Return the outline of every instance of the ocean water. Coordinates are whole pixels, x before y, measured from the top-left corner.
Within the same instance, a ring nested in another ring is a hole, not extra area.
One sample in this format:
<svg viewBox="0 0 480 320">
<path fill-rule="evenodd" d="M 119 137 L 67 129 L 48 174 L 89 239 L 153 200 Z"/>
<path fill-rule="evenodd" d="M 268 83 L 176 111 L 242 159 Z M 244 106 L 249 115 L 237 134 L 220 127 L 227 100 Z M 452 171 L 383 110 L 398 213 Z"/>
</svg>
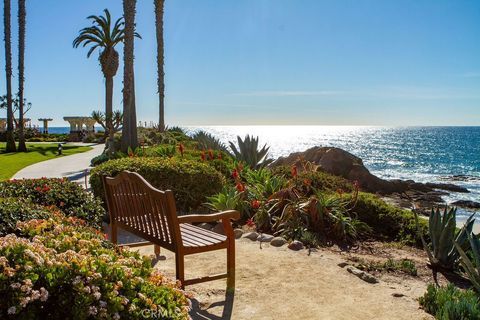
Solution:
<svg viewBox="0 0 480 320">
<path fill-rule="evenodd" d="M 259 136 L 261 145 L 266 144 L 270 146 L 269 155 L 274 158 L 288 155 L 292 152 L 303 151 L 313 146 L 332 146 L 341 148 L 361 158 L 368 169 L 374 174 L 385 179 L 410 179 L 420 182 L 450 182 L 468 188 L 471 192 L 467 194 L 454 193 L 444 198 L 448 203 L 457 200 L 471 200 L 480 202 L 480 127 L 387 127 L 323 126 L 188 126 L 184 128 L 189 132 L 200 130 L 205 130 L 211 133 L 227 145 L 230 140 L 236 142 L 237 135 L 243 137 L 247 134 Z M 52 133 L 69 133 L 69 127 L 53 127 L 48 130 Z M 450 181 L 448 177 L 463 175 L 470 179 L 464 181 Z M 463 220 L 472 213 L 459 209 L 459 220 Z"/>
<path fill-rule="evenodd" d="M 468 188 L 471 192 L 467 194 L 454 193 L 444 198 L 448 203 L 459 199 L 480 201 L 480 127 L 363 127 L 341 126 L 211 126 L 207 127 L 187 127 L 188 131 L 207 130 L 224 142 L 235 141 L 237 135 L 243 137 L 247 134 L 252 134 L 260 137 L 260 145 L 267 144 L 270 148 L 270 156 L 274 158 L 288 155 L 292 152 L 302 151 L 314 146 L 332 146 L 341 148 L 361 158 L 368 169 L 374 174 L 385 179 L 410 179 L 420 182 L 450 182 Z M 468 177 L 468 181 L 450 181 L 450 176 L 463 175 Z M 470 213 L 464 210 L 459 209 L 459 219 L 464 220 Z"/>
</svg>

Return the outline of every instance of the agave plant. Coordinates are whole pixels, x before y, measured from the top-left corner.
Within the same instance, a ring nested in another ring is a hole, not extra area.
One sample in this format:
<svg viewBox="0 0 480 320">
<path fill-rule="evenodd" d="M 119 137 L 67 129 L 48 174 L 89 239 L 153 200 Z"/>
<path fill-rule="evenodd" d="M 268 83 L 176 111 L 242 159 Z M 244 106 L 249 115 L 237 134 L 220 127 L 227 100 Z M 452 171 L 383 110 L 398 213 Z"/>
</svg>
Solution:
<svg viewBox="0 0 480 320">
<path fill-rule="evenodd" d="M 199 131 L 198 131 L 192 135 L 192 139 L 196 141 L 198 143 L 198 147 L 203 150 L 211 150 L 209 149 L 223 151 L 227 153 L 230 153 L 227 147 L 220 140 L 209 133 L 202 130 L 201 130 Z"/>
<path fill-rule="evenodd" d="M 244 170 L 245 174 L 245 178 L 248 183 L 252 187 L 256 197 L 261 198 L 266 198 L 275 193 L 286 187 L 287 181 L 284 177 L 277 175 L 273 175 L 269 169 L 264 168 L 257 170 Z"/>
<path fill-rule="evenodd" d="M 242 193 L 238 192 L 235 188 L 225 186 L 219 194 L 213 196 L 207 197 L 207 201 L 208 201 L 205 205 L 209 208 L 216 211 L 233 210 L 238 210 L 242 211 L 243 205 Z"/>
<path fill-rule="evenodd" d="M 253 169 L 258 169 L 266 166 L 271 163 L 273 159 L 267 159 L 269 147 L 265 144 L 260 150 L 258 144 L 259 140 L 258 137 L 254 138 L 253 136 L 247 135 L 243 141 L 238 135 L 237 137 L 238 147 L 230 140 L 229 145 L 233 152 L 236 159 L 243 162 Z"/>
<path fill-rule="evenodd" d="M 480 293 L 480 239 L 471 232 L 468 234 L 468 238 L 472 253 L 473 259 L 471 260 L 467 255 L 462 244 L 455 242 L 455 246 L 459 253 L 461 258 L 460 262 L 463 267 L 468 278 L 474 287 L 477 292 Z"/>
<path fill-rule="evenodd" d="M 427 244 L 420 231 L 419 232 L 420 237 L 430 262 L 431 267 L 434 269 L 454 270 L 458 265 L 460 256 L 456 246 L 465 247 L 468 243 L 468 236 L 472 231 L 474 222 L 473 215 L 468 219 L 460 231 L 456 232 L 456 208 L 447 208 L 446 206 L 442 215 L 440 208 L 432 209 L 429 219 L 429 234 L 431 241 L 431 249 Z M 418 219 L 418 216 L 415 212 L 415 216 L 417 223 L 417 228 L 419 229 Z"/>
</svg>

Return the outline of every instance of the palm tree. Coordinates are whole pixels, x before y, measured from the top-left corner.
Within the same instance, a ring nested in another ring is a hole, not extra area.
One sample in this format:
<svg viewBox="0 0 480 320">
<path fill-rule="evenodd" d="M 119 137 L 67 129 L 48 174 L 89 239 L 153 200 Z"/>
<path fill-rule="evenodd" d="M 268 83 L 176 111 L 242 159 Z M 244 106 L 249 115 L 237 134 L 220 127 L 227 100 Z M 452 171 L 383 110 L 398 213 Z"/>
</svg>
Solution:
<svg viewBox="0 0 480 320">
<path fill-rule="evenodd" d="M 108 9 L 104 9 L 105 16 L 98 16 L 92 15 L 86 18 L 92 20 L 93 26 L 82 29 L 77 37 L 73 42 L 73 46 L 77 49 L 82 43 L 84 47 L 91 44 L 91 46 L 87 54 L 88 59 L 97 48 L 100 50 L 99 60 L 103 74 L 105 78 L 105 109 L 107 130 L 109 137 L 108 150 L 113 151 L 114 132 L 113 127 L 113 111 L 113 79 L 117 72 L 119 64 L 119 55 L 115 48 L 115 46 L 124 40 L 124 26 L 123 17 L 116 20 L 112 28 L 112 23 L 111 16 Z M 137 33 L 134 35 L 140 37 Z"/>
<path fill-rule="evenodd" d="M 19 110 L 19 125 L 18 129 L 19 135 L 19 142 L 18 151 L 25 152 L 27 151 L 25 140 L 24 129 L 24 74 L 24 60 L 25 50 L 26 16 L 26 11 L 25 0 L 18 0 L 18 14 L 19 36 L 18 45 L 19 49 L 18 56 L 18 82 L 19 80 L 18 88 Z"/>
<path fill-rule="evenodd" d="M 122 151 L 127 152 L 129 147 L 135 149 L 138 145 L 136 115 L 135 96 L 134 73 L 134 47 L 136 0 L 123 0 L 123 8 L 125 23 L 124 48 L 124 74 L 123 103 L 123 113 L 124 117 L 123 121 L 122 138 L 121 145 Z"/>
<path fill-rule="evenodd" d="M 162 133 L 165 129 L 164 106 L 165 93 L 164 70 L 164 50 L 163 27 L 164 4 L 164 0 L 154 0 L 155 10 L 156 35 L 157 43 L 157 80 L 159 99 L 159 123 L 158 128 Z"/>
<path fill-rule="evenodd" d="M 5 52 L 5 66 L 6 74 L 7 116 L 6 148 L 6 152 L 16 152 L 16 147 L 14 137 L 13 117 L 12 100 L 12 84 L 11 80 L 12 76 L 12 63 L 11 40 L 11 5 L 10 0 L 4 0 L 4 30 Z"/>
</svg>

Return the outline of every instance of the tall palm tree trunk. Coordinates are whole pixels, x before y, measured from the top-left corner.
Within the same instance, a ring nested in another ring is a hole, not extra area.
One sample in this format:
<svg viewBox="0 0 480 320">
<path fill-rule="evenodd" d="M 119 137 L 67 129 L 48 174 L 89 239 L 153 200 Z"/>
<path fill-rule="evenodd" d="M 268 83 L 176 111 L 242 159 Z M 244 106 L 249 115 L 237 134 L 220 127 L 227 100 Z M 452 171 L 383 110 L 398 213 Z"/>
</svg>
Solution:
<svg viewBox="0 0 480 320">
<path fill-rule="evenodd" d="M 19 142 L 18 151 L 25 152 L 27 151 L 25 140 L 24 127 L 24 61 L 25 49 L 26 17 L 26 13 L 25 0 L 18 0 L 18 13 L 19 35 L 19 40 L 18 45 L 19 49 L 18 56 L 18 79 L 19 83 L 18 87 L 19 93 L 19 134 Z"/>
<path fill-rule="evenodd" d="M 165 97 L 164 64 L 164 48 L 163 27 L 164 5 L 164 0 L 154 0 L 155 10 L 156 35 L 157 45 L 157 80 L 159 99 L 159 129 L 162 133 L 165 129 L 164 102 Z"/>
<path fill-rule="evenodd" d="M 111 153 L 115 152 L 114 151 L 114 138 L 113 117 L 113 76 L 105 76 L 106 91 L 105 114 L 106 125 L 106 129 L 108 136 L 107 150 Z"/>
<path fill-rule="evenodd" d="M 12 84 L 11 80 L 12 76 L 12 63 L 11 40 L 11 5 L 10 0 L 4 0 L 4 30 L 5 52 L 5 60 L 7 100 L 7 121 L 6 144 L 6 152 L 16 152 L 16 147 L 14 137 L 13 115 L 12 102 Z"/>
<path fill-rule="evenodd" d="M 134 40 L 135 18 L 135 14 L 136 0 L 123 0 L 123 7 L 125 23 L 124 50 L 124 74 L 123 103 L 123 107 L 124 121 L 123 125 L 121 147 L 124 152 L 128 151 L 129 146 L 134 149 L 138 146 L 136 116 L 135 98 L 134 77 Z"/>
</svg>

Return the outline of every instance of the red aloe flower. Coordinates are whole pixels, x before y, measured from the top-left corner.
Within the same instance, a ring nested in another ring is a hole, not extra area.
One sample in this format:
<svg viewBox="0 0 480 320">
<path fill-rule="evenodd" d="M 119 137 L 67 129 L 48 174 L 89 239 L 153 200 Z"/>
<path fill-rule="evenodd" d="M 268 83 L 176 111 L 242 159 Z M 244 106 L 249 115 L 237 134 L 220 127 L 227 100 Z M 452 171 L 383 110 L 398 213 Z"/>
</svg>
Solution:
<svg viewBox="0 0 480 320">
<path fill-rule="evenodd" d="M 257 209 L 259 208 L 261 203 L 259 202 L 261 201 L 256 200 L 252 200 L 251 205 L 253 209 Z"/>
<path fill-rule="evenodd" d="M 291 168 L 291 174 L 293 178 L 296 178 L 298 174 L 296 165 L 293 165 Z"/>
<path fill-rule="evenodd" d="M 43 191 L 42 190 L 42 188 L 38 186 L 34 188 L 36 189 L 35 190 L 39 192 Z"/>
<path fill-rule="evenodd" d="M 183 144 L 179 144 L 179 145 L 178 147 L 182 157 L 183 157 L 184 153 L 184 151 L 185 149 Z"/>
<path fill-rule="evenodd" d="M 305 186 L 311 186 L 311 182 L 312 183 L 310 179 L 304 179 L 304 181 L 303 182 Z"/>
<path fill-rule="evenodd" d="M 255 224 L 252 218 L 248 218 L 246 222 L 247 226 L 252 228 L 255 227 Z"/>
<path fill-rule="evenodd" d="M 212 150 L 210 148 L 208 151 L 209 159 L 212 160 L 214 159 L 214 155 Z"/>
<path fill-rule="evenodd" d="M 239 174 L 237 170 L 235 169 L 233 169 L 232 174 L 232 178 L 235 180 L 239 179 Z"/>
<path fill-rule="evenodd" d="M 245 191 L 245 187 L 242 183 L 238 182 L 236 185 L 236 188 L 238 192 L 241 192 Z"/>
<path fill-rule="evenodd" d="M 201 160 L 204 161 L 205 161 L 206 157 L 205 153 L 206 152 L 202 151 L 201 156 Z"/>
<path fill-rule="evenodd" d="M 222 160 L 222 155 L 220 152 L 217 157 L 219 160 Z"/>
</svg>

